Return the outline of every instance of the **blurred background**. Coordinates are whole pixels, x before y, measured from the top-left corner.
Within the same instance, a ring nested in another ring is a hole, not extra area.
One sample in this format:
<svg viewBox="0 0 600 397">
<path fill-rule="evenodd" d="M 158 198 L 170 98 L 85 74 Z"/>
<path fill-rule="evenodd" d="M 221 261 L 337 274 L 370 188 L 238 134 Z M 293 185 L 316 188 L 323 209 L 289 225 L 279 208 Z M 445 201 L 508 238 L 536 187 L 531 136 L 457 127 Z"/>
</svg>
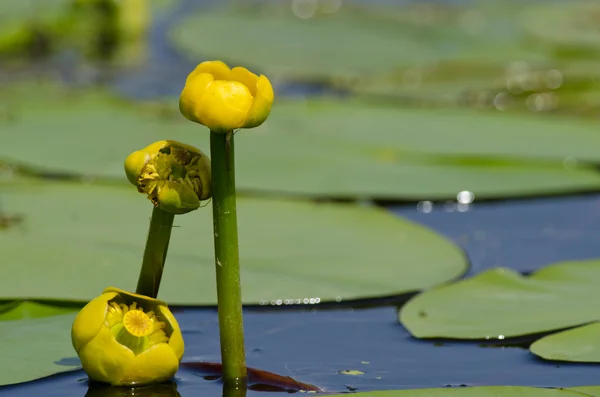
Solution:
<svg viewBox="0 0 600 397">
<path fill-rule="evenodd" d="M 471 271 L 470 275 L 500 264 L 527 273 L 555 261 L 599 257 L 600 192 L 600 2 L 590 0 L 0 0 L 0 263 L 9 276 L 0 278 L 0 304 L 19 297 L 82 303 L 110 283 L 134 289 L 151 206 L 126 180 L 122 163 L 128 154 L 158 140 L 176 139 L 208 151 L 208 130 L 182 118 L 177 99 L 189 72 L 203 60 L 221 60 L 269 77 L 277 97 L 268 121 L 259 128 L 236 133 L 237 186 L 240 198 L 240 229 L 245 302 L 260 306 L 303 305 L 412 293 Z M 415 340 L 398 323 L 394 307 L 385 307 L 357 313 L 342 311 L 309 318 L 307 313 L 250 315 L 249 364 L 343 391 L 477 384 L 516 384 L 558 386 L 553 366 L 530 361 L 525 351 L 456 346 L 447 351 Z M 199 245 L 197 236 L 211 236 L 210 211 L 202 208 L 193 215 L 177 218 L 168 266 L 162 295 L 169 303 L 214 305 L 213 264 L 210 238 Z M 189 311 L 181 314 L 192 354 L 218 362 L 216 318 L 212 312 Z M 44 356 L 51 365 L 33 374 L 19 368 L 15 383 L 75 368 L 68 342 L 59 354 Z M 582 384 L 596 376 L 593 367 L 563 366 L 565 386 Z M 372 375 L 350 380 L 338 371 L 372 363 Z M 203 391 L 206 384 L 184 372 L 181 394 Z M 63 379 L 64 395 L 82 396 L 86 390 L 73 388 L 82 373 Z M 51 316 L 63 311 L 28 311 L 18 319 Z M 281 329 L 290 329 L 298 343 L 290 344 L 288 337 Z M 68 322 L 56 324 L 56 334 L 61 336 Z"/>
</svg>

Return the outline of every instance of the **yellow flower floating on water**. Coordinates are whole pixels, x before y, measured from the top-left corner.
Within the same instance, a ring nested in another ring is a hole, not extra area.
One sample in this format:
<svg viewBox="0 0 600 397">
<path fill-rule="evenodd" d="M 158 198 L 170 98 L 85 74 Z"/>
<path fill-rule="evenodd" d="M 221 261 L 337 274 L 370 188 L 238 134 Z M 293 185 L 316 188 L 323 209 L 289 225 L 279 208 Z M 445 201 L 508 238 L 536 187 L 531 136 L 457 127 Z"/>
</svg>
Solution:
<svg viewBox="0 0 600 397">
<path fill-rule="evenodd" d="M 200 64 L 189 74 L 180 97 L 179 105 L 181 113 L 188 119 L 204 125 L 214 132 L 226 133 L 235 129 L 244 128 L 253 128 L 262 124 L 269 116 L 274 98 L 274 93 L 270 82 L 264 75 L 258 76 L 242 67 L 229 68 L 226 64 L 220 61 L 208 61 Z"/>
<path fill-rule="evenodd" d="M 125 162 L 125 172 L 129 181 L 137 187 L 139 192 L 146 194 L 155 207 L 174 214 L 183 214 L 199 208 L 201 200 L 209 199 L 212 195 L 210 184 L 211 167 L 208 156 L 195 147 L 172 140 L 157 141 L 141 150 L 135 151 L 128 156 Z"/>
<path fill-rule="evenodd" d="M 164 302 L 111 287 L 106 289 L 102 294 L 88 303 L 78 314 L 73 323 L 71 335 L 73 345 L 89 378 L 96 381 L 108 383 L 116 386 L 141 385 L 162 382 L 172 378 L 177 371 L 184 351 L 184 343 L 178 323 Z"/>
</svg>

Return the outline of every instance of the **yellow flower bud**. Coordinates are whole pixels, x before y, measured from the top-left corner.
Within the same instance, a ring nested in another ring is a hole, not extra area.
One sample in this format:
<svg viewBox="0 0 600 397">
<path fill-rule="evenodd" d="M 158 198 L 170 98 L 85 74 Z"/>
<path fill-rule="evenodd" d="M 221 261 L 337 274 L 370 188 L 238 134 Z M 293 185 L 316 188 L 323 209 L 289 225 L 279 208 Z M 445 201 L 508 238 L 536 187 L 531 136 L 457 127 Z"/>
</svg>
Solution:
<svg viewBox="0 0 600 397">
<path fill-rule="evenodd" d="M 184 341 L 178 324 L 165 302 L 111 287 L 106 289 L 102 294 L 91 301 L 77 314 L 72 327 L 71 336 L 73 345 L 81 361 L 83 368 L 91 380 L 107 383 L 115 386 L 142 385 L 162 382 L 172 378 L 177 371 L 184 351 Z"/>
<path fill-rule="evenodd" d="M 224 133 L 239 128 L 253 128 L 262 124 L 269 116 L 274 98 L 274 93 L 270 82 L 264 75 L 258 76 L 242 67 L 236 67 L 231 69 L 221 61 L 208 61 L 200 64 L 189 74 L 180 96 L 179 106 L 181 112 L 187 119 L 204 125 L 212 131 Z"/>
<path fill-rule="evenodd" d="M 157 207 L 174 214 L 184 214 L 200 207 L 200 201 L 212 198 L 210 183 L 211 168 L 209 158 L 201 151 L 195 147 L 171 140 L 156 142 L 141 150 L 136 151 L 130 154 L 125 161 L 125 172 L 129 181 L 138 188 L 139 192 L 146 194 L 149 200 Z"/>
</svg>

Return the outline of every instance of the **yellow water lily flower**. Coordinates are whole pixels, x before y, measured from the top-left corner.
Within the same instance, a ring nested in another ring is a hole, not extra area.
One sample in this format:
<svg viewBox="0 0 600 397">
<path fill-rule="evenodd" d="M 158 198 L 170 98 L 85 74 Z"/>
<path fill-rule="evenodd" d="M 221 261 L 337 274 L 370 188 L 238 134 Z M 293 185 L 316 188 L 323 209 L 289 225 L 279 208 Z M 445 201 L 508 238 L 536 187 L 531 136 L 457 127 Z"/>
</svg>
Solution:
<svg viewBox="0 0 600 397">
<path fill-rule="evenodd" d="M 77 315 L 72 326 L 71 335 L 73 346 L 81 361 L 83 368 L 91 380 L 107 383 L 115 386 L 140 385 L 163 382 L 173 377 L 177 371 L 184 352 L 184 341 L 178 324 L 165 302 L 111 287 L 104 290 L 103 294 L 90 301 Z"/>
<path fill-rule="evenodd" d="M 187 119 L 204 125 L 214 132 L 224 133 L 241 128 L 253 128 L 262 124 L 269 116 L 274 98 L 274 93 L 270 81 L 263 75 L 258 76 L 242 67 L 235 67 L 231 69 L 224 63 L 220 61 L 206 61 L 198 65 L 188 76 L 180 96 L 179 107 L 181 112 Z"/>
<path fill-rule="evenodd" d="M 190 145 L 171 140 L 162 140 L 154 143 L 141 150 L 135 151 L 128 156 L 124 164 L 126 176 L 131 183 L 137 187 L 139 192 L 146 194 L 155 207 L 174 214 L 183 214 L 199 208 L 201 200 L 206 200 L 212 197 L 211 186 L 211 170 L 209 157 L 198 149 Z"/>
</svg>

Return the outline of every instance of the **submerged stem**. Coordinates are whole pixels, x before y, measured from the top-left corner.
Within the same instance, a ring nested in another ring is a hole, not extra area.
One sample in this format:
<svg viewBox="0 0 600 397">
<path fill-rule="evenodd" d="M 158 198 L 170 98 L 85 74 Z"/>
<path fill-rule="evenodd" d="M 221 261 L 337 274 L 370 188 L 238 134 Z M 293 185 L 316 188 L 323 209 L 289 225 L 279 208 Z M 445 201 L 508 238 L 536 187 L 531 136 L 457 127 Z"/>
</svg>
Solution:
<svg viewBox="0 0 600 397">
<path fill-rule="evenodd" d="M 213 218 L 215 257 L 221 349 L 221 353 L 223 365 L 223 376 L 225 381 L 243 380 L 247 379 L 247 372 L 245 359 L 240 277 L 238 243 L 235 174 L 234 145 L 233 132 L 224 133 L 216 133 L 211 131 L 210 137 L 212 166 Z"/>
<path fill-rule="evenodd" d="M 155 207 L 152 212 L 149 230 L 140 273 L 136 290 L 137 294 L 144 295 L 153 298 L 157 297 L 168 249 L 174 218 L 174 214 L 164 211 L 157 207 Z"/>
</svg>

